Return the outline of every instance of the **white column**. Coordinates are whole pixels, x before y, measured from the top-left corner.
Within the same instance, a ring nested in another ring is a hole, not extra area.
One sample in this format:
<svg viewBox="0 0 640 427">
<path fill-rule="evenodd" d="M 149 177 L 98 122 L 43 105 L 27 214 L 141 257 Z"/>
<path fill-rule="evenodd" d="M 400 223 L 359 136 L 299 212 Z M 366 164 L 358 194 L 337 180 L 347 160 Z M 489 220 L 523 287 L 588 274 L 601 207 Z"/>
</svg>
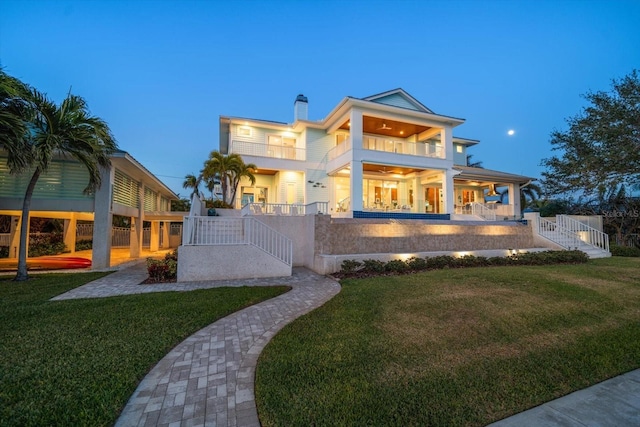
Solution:
<svg viewBox="0 0 640 427">
<path fill-rule="evenodd" d="M 112 224 L 111 197 L 112 192 L 114 169 L 110 168 L 106 169 L 102 168 L 101 173 L 102 185 L 96 192 L 94 198 L 94 222 L 93 233 L 92 256 L 92 268 L 97 269 L 101 269 L 110 267 Z"/>
<path fill-rule="evenodd" d="M 452 138 L 452 127 L 447 126 L 442 129 L 441 134 L 441 142 L 443 147 L 445 151 L 445 159 L 450 160 L 453 165 L 454 153 L 454 148 Z"/>
<path fill-rule="evenodd" d="M 11 216 L 10 235 L 9 258 L 18 258 L 20 239 L 21 216 Z M 27 240 L 27 246 L 28 244 L 28 238 Z"/>
<path fill-rule="evenodd" d="M 350 176 L 350 201 L 351 211 L 363 211 L 363 166 L 362 162 L 363 150 L 362 146 L 363 136 L 363 114 L 361 110 L 354 108 L 350 111 L 350 134 L 352 149 L 352 160 L 350 164 L 351 171 Z"/>
<path fill-rule="evenodd" d="M 444 201 L 444 212 L 440 213 L 447 213 L 451 214 L 455 213 L 454 210 L 454 204 L 455 200 L 454 195 L 454 185 L 453 178 L 455 175 L 453 169 L 448 169 L 442 173 L 442 194 Z"/>
<path fill-rule="evenodd" d="M 76 231 L 77 225 L 76 214 L 71 211 L 69 219 L 64 219 L 63 238 L 64 243 L 69 251 L 72 253 L 75 253 L 76 239 Z"/>
<path fill-rule="evenodd" d="M 139 197 L 138 216 L 131 218 L 130 258 L 139 258 L 142 250 L 144 211 L 144 184 L 140 183 L 138 191 L 139 191 Z"/>
<path fill-rule="evenodd" d="M 520 196 L 520 188 L 519 184 L 508 184 L 508 190 L 509 204 L 511 208 L 512 214 L 518 220 L 521 216 L 522 210 Z"/>
<path fill-rule="evenodd" d="M 160 234 L 159 232 L 160 226 L 160 222 L 158 221 L 151 221 L 150 238 L 150 246 L 149 250 L 152 252 L 158 251 L 159 249 Z"/>
<path fill-rule="evenodd" d="M 171 247 L 170 238 L 170 234 L 171 222 L 167 221 L 163 221 L 162 238 L 162 242 L 163 242 L 162 246 L 164 249 L 169 248 Z"/>
</svg>

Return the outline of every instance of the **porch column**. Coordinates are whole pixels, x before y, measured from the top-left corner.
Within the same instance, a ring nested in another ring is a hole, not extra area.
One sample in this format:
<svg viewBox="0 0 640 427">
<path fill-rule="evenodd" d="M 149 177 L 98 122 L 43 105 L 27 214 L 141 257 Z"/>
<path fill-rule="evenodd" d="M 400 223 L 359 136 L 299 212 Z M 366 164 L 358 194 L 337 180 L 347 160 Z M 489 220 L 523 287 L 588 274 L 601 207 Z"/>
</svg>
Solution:
<svg viewBox="0 0 640 427">
<path fill-rule="evenodd" d="M 160 222 L 158 221 L 151 221 L 150 238 L 150 245 L 149 250 L 152 252 L 158 251 L 159 249 L 160 234 L 159 232 L 160 226 Z"/>
<path fill-rule="evenodd" d="M 522 211 L 520 196 L 520 188 L 519 184 L 508 184 L 508 190 L 509 204 L 512 212 L 511 213 L 516 219 L 520 219 Z"/>
<path fill-rule="evenodd" d="M 363 114 L 361 110 L 353 108 L 350 113 L 350 133 L 352 149 L 352 160 L 350 163 L 351 170 L 350 179 L 350 199 L 351 211 L 363 211 L 363 166 L 362 162 L 363 154 L 362 142 L 363 138 Z"/>
<path fill-rule="evenodd" d="M 170 234 L 171 222 L 167 221 L 163 221 L 162 236 L 162 248 L 169 248 L 171 247 L 170 240 Z"/>
<path fill-rule="evenodd" d="M 450 160 L 453 165 L 454 155 L 454 148 L 452 138 L 452 128 L 449 126 L 445 126 L 441 132 L 441 141 L 443 148 L 445 151 L 445 159 Z"/>
<path fill-rule="evenodd" d="M 442 173 L 442 193 L 443 197 L 444 213 L 448 213 L 450 214 L 455 213 L 454 205 L 455 200 L 454 193 L 454 182 L 453 177 L 457 174 L 452 169 L 448 169 Z"/>
<path fill-rule="evenodd" d="M 75 212 L 70 212 L 70 219 L 64 219 L 63 236 L 63 241 L 67 248 L 71 253 L 75 253 L 76 240 L 77 230 L 77 221 Z"/>
<path fill-rule="evenodd" d="M 93 233 L 92 256 L 92 268 L 97 269 L 101 269 L 110 267 L 111 244 L 112 230 L 112 219 L 111 200 L 114 172 L 114 168 L 101 168 L 101 172 L 102 184 L 95 194 L 94 199 L 94 222 Z"/>
<path fill-rule="evenodd" d="M 142 248 L 143 232 L 144 210 L 144 186 L 141 182 L 138 189 L 139 194 L 138 217 L 131 217 L 130 255 L 131 258 L 140 258 Z"/>
<path fill-rule="evenodd" d="M 20 236 L 21 216 L 11 216 L 10 233 L 9 258 L 18 258 L 19 246 L 20 240 Z M 27 240 L 27 254 L 28 252 L 28 239 Z"/>
</svg>

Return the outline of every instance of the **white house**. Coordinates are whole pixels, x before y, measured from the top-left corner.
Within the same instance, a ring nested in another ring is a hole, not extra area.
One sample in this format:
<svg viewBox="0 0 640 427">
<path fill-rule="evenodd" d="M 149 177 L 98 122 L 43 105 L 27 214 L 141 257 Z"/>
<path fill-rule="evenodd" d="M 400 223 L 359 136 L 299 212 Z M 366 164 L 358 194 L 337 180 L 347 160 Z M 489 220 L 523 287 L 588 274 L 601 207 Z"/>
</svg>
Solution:
<svg viewBox="0 0 640 427">
<path fill-rule="evenodd" d="M 456 215 L 485 212 L 503 218 L 521 218 L 520 188 L 533 180 L 528 177 L 467 166 L 467 149 L 480 141 L 453 136 L 453 129 L 464 123 L 463 119 L 437 114 L 400 88 L 364 98 L 345 97 L 323 120 L 313 121 L 308 119 L 308 99 L 301 94 L 295 99 L 293 123 L 225 116 L 220 116 L 220 151 L 224 154 L 236 153 L 241 155 L 246 163 L 255 163 L 258 167 L 255 186 L 243 180 L 234 204 L 239 208 L 249 203 L 280 204 L 305 204 L 328 201 L 328 213 L 335 217 L 373 218 L 457 219 Z M 508 187 L 508 205 L 486 203 L 486 196 L 494 195 L 496 186 Z"/>
</svg>

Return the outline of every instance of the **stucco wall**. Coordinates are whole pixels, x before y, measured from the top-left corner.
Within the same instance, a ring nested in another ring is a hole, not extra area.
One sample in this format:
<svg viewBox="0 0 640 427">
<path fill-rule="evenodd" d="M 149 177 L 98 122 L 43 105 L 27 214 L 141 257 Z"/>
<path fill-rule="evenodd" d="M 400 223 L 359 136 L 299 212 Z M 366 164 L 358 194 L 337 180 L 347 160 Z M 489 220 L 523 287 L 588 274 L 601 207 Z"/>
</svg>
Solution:
<svg viewBox="0 0 640 427">
<path fill-rule="evenodd" d="M 178 282 L 187 281 L 196 281 L 226 279 L 241 279 L 263 277 L 274 277 L 289 276 L 293 273 L 291 267 L 267 254 L 258 248 L 247 245 L 225 245 L 221 246 L 179 246 L 178 251 L 178 271 L 177 278 Z"/>
<path fill-rule="evenodd" d="M 293 266 L 312 266 L 314 254 L 314 228 L 316 215 L 296 216 L 261 215 L 254 217 L 271 228 L 283 234 L 288 238 L 292 240 L 293 250 Z"/>
<path fill-rule="evenodd" d="M 534 247 L 533 237 L 531 227 L 519 223 L 511 222 L 486 224 L 482 223 L 458 223 L 454 222 L 438 223 L 427 223 L 416 221 L 406 221 L 394 223 L 343 219 L 341 220 L 318 216 L 316 223 L 315 254 L 333 255 L 352 254 L 432 252 L 437 251 L 469 251 Z"/>
</svg>

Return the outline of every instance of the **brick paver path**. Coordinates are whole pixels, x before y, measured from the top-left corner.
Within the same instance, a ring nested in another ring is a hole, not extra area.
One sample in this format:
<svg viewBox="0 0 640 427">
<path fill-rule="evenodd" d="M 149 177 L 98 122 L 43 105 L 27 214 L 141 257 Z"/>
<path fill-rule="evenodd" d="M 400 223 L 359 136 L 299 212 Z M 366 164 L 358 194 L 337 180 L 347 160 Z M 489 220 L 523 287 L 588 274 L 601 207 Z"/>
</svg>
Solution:
<svg viewBox="0 0 640 427">
<path fill-rule="evenodd" d="M 284 285 L 291 286 L 292 290 L 277 297 L 244 309 L 217 321 L 192 335 L 172 350 L 152 369 L 139 385 L 127 404 L 115 426 L 259 426 L 254 393 L 255 368 L 259 354 L 271 338 L 288 323 L 320 306 L 337 294 L 341 288 L 337 282 L 304 269 L 295 268 L 292 276 L 283 278 L 218 281 L 154 285 L 140 285 L 141 266 L 135 265 L 80 287 L 55 298 L 60 299 L 99 297 L 145 292 L 201 289 L 226 286 L 263 286 Z"/>
</svg>

